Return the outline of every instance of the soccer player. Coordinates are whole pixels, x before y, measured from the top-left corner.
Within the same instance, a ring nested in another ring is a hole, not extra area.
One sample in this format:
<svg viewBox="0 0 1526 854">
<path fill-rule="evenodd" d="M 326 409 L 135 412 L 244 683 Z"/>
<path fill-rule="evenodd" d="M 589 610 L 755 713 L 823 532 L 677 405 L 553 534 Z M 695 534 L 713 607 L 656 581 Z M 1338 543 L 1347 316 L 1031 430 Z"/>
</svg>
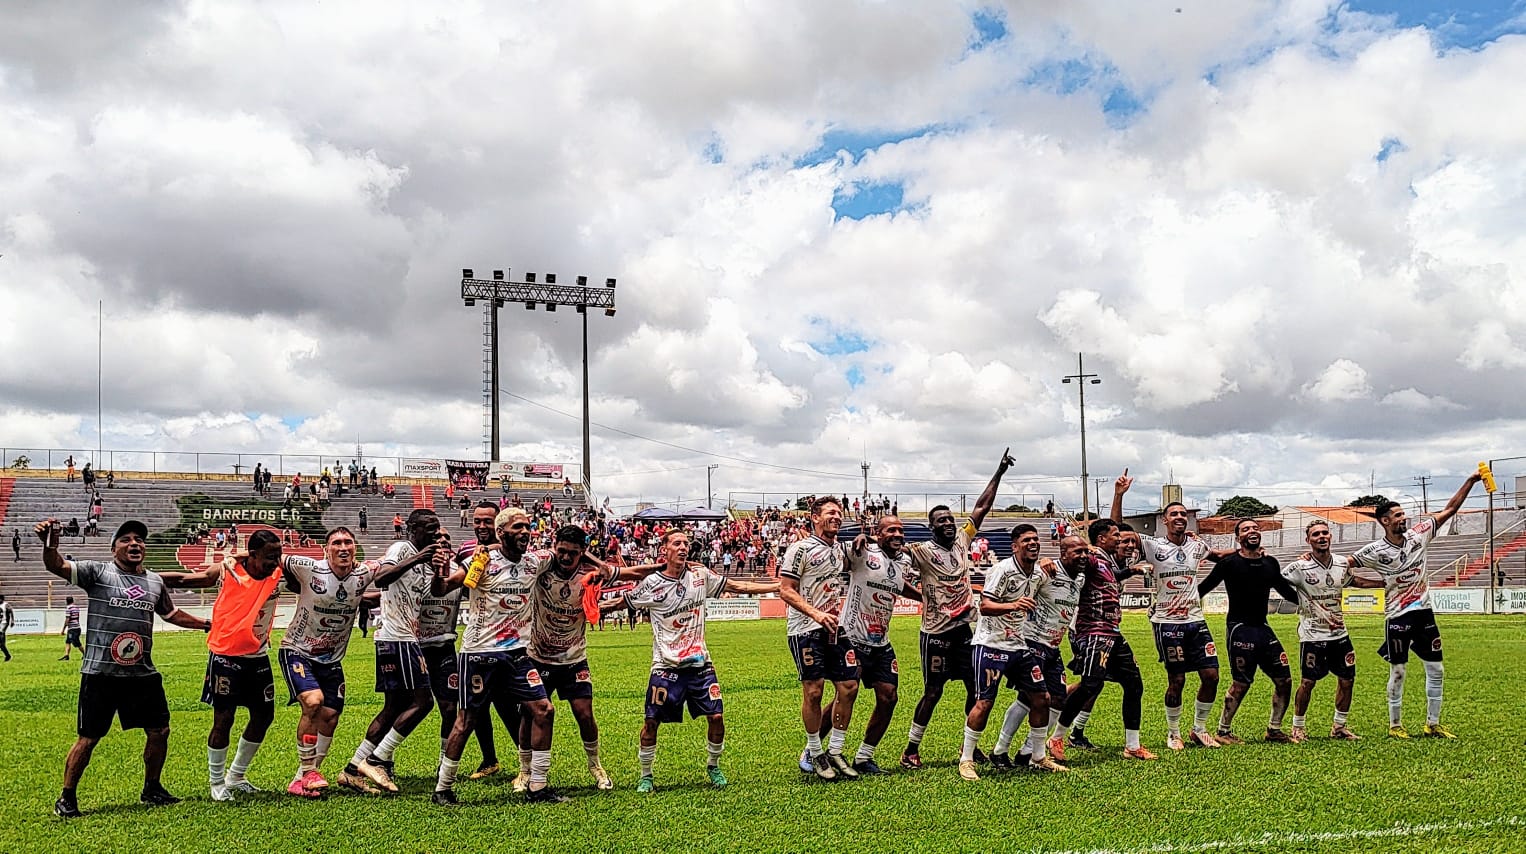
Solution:
<svg viewBox="0 0 1526 854">
<path fill-rule="evenodd" d="M 456 651 L 456 631 L 462 596 L 461 588 L 435 590 L 432 584 L 420 601 L 419 621 L 418 626 L 419 646 L 424 658 L 432 695 L 441 717 L 440 743 L 442 750 L 457 718 L 459 687 L 458 665 Z M 454 556 L 449 533 L 441 530 L 438 544 L 449 560 Z"/>
<path fill-rule="evenodd" d="M 1064 739 L 1080 711 L 1099 695 L 1106 681 L 1116 681 L 1123 690 L 1122 716 L 1125 729 L 1125 759 L 1152 760 L 1158 758 L 1140 743 L 1143 683 L 1132 649 L 1120 631 L 1122 612 L 1120 601 L 1123 580 L 1140 571 L 1131 566 L 1119 566 L 1118 557 L 1121 538 L 1119 524 L 1111 519 L 1097 519 L 1087 528 L 1093 547 L 1074 534 L 1061 540 L 1061 560 L 1067 572 L 1084 575 L 1086 579 L 1077 607 L 1076 623 L 1072 633 L 1072 670 L 1081 680 L 1069 693 L 1059 721 L 1047 745 L 1048 753 L 1059 761 L 1064 761 Z"/>
<path fill-rule="evenodd" d="M 78 649 L 84 657 L 85 650 L 81 643 L 81 629 L 80 610 L 73 597 L 66 597 L 65 622 L 63 633 L 65 637 L 66 647 L 65 655 L 58 659 L 64 661 L 70 660 L 72 649 Z"/>
<path fill-rule="evenodd" d="M 648 611 L 653 629 L 653 665 L 648 688 L 638 754 L 641 775 L 636 791 L 643 793 L 654 791 L 653 770 L 659 724 L 680 722 L 686 705 L 691 719 L 703 715 L 707 718 L 707 775 L 711 784 L 720 788 L 728 783 L 719 766 L 725 735 L 722 693 L 705 640 L 705 600 L 728 592 L 757 595 L 779 591 L 781 582 L 756 582 L 725 578 L 701 566 L 688 564 L 689 545 L 687 532 L 677 528 L 665 534 L 661 546 L 666 567 L 648 576 L 626 595 L 635 608 Z"/>
<path fill-rule="evenodd" d="M 842 755 L 858 687 L 859 669 L 856 653 L 847 635 L 839 631 L 839 619 L 843 604 L 845 578 L 843 546 L 835 541 L 843 516 L 843 508 L 836 498 L 829 496 L 816 499 L 811 506 L 811 535 L 788 546 L 780 570 L 780 597 L 787 605 L 787 636 L 802 689 L 802 719 L 806 732 L 806 745 L 800 761 L 803 770 L 808 762 L 817 776 L 824 780 L 859 777 Z M 825 680 L 833 681 L 834 699 L 830 706 L 831 724 L 827 751 L 822 750 L 820 733 L 823 715 L 822 700 Z"/>
<path fill-rule="evenodd" d="M 0 649 L 4 654 L 4 660 L 8 662 L 13 658 L 6 643 L 6 633 L 15 624 L 14 611 L 11 605 L 5 601 L 4 596 L 0 594 Z"/>
<path fill-rule="evenodd" d="M 1022 625 L 1023 638 L 1043 675 L 1049 701 L 1047 718 L 1039 719 L 1020 696 L 1007 710 L 991 761 L 993 766 L 1003 770 L 1014 766 L 1008 755 L 1009 747 L 1024 718 L 1031 720 L 1028 741 L 1018 757 L 1018 765 L 1033 765 L 1034 748 L 1046 745 L 1048 732 L 1058 721 L 1068 694 L 1060 645 L 1075 617 L 1086 575 L 1079 569 L 1073 570 L 1054 560 L 1039 558 L 1041 547 L 1039 532 L 1034 525 L 1022 523 L 1012 528 L 1013 558 L 1021 571 L 1031 577 L 1034 607 Z M 1073 743 L 1079 727 L 1071 733 Z"/>
<path fill-rule="evenodd" d="M 112 562 L 65 559 L 59 552 L 60 525 L 55 518 L 36 524 L 34 531 L 43 542 L 43 565 L 49 573 L 85 590 L 90 598 L 90 616 L 82 665 L 77 720 L 77 740 L 66 757 L 63 788 L 53 810 L 61 818 L 80 817 L 76 790 L 97 743 L 109 732 L 113 717 L 119 718 L 123 729 L 145 729 L 144 784 L 139 800 L 149 806 L 174 804 L 180 801 L 163 787 L 160 778 L 167 751 L 170 719 L 162 677 L 152 662 L 154 614 L 179 627 L 207 631 L 211 622 L 178 610 L 160 576 L 143 568 L 148 530 L 141 521 L 125 520 L 112 537 Z"/>
<path fill-rule="evenodd" d="M 373 635 L 376 647 L 376 690 L 384 696 L 384 705 L 372 721 L 345 772 L 361 774 L 385 792 L 395 793 L 399 790 L 392 778 L 392 753 L 427 716 L 433 705 L 432 687 L 425 657 L 419 643 L 419 627 L 424 598 L 438 592 L 439 569 L 449 560 L 449 552 L 443 549 L 439 520 L 433 511 L 421 508 L 412 511 L 407 522 L 407 537 L 393 543 L 379 562 L 378 576 L 386 572 L 391 578 L 385 583 L 379 581 L 383 622 Z M 387 570 L 401 568 L 394 577 Z"/>
<path fill-rule="evenodd" d="M 463 515 L 470 511 L 469 522 L 475 536 L 475 542 L 464 545 L 456 551 L 455 563 L 464 570 L 479 549 L 489 549 L 498 542 L 494 523 L 499 508 L 494 501 L 483 500 L 471 508 L 468 498 L 463 495 Z M 482 757 L 479 767 L 469 775 L 469 779 L 478 780 L 497 773 L 501 768 L 496 751 L 492 715 L 486 711 L 477 716 L 473 732 L 478 742 Z M 521 717 L 518 704 L 509 699 L 506 694 L 499 693 L 489 700 L 507 729 L 512 743 L 518 748 Z M 513 781 L 513 790 L 522 793 L 528 785 L 530 756 L 527 744 L 520 751 L 520 773 Z"/>
<path fill-rule="evenodd" d="M 933 540 L 913 545 L 909 550 L 922 594 L 922 611 L 920 644 L 923 692 L 914 711 L 907 745 L 901 757 L 902 768 L 921 768 L 920 744 L 947 682 L 952 678 L 964 682 L 966 692 L 965 715 L 975 706 L 977 691 L 972 665 L 972 626 L 979 614 L 970 578 L 970 543 L 994 503 L 1001 477 L 1016 462 L 1006 450 L 1003 454 L 996 471 L 977 500 L 966 525 L 958 526 L 951 510 L 945 505 L 933 506 L 928 515 Z M 986 760 L 977 748 L 975 758 L 978 763 Z"/>
<path fill-rule="evenodd" d="M 879 517 L 872 542 L 861 533 L 847 556 L 849 578 L 840 627 L 852 643 L 861 671 L 861 682 L 871 687 L 875 695 L 875 704 L 862 741 L 852 763 L 853 770 L 861 775 L 885 774 L 875 761 L 876 750 L 891 721 L 898 699 L 898 661 L 888 633 L 897 597 L 920 598 L 920 592 L 909 583 L 912 573 L 909 553 L 905 549 L 904 525 L 899 518 L 889 514 Z"/>
<path fill-rule="evenodd" d="M 1403 689 L 1410 650 L 1420 659 L 1425 670 L 1426 722 L 1422 736 L 1454 739 L 1455 735 L 1440 723 L 1444 674 L 1442 642 L 1431 605 L 1425 563 L 1428 546 L 1440 528 L 1457 513 L 1481 475 L 1474 471 L 1439 513 L 1422 516 L 1411 526 L 1405 510 L 1393 501 L 1383 501 L 1374 510 L 1386 536 L 1365 546 L 1349 557 L 1352 564 L 1368 570 L 1385 584 L 1386 635 L 1380 653 L 1390 664 L 1388 699 L 1391 738 L 1410 738 L 1402 722 Z"/>
<path fill-rule="evenodd" d="M 1187 674 L 1195 671 L 1200 679 L 1190 740 L 1203 747 L 1218 748 L 1218 742 L 1205 728 L 1216 696 L 1219 669 L 1216 647 L 1205 619 L 1197 582 L 1197 569 L 1211 549 L 1201 540 L 1187 536 L 1188 512 L 1183 504 L 1171 501 L 1164 510 L 1166 537 L 1140 535 L 1142 557 L 1155 581 L 1155 595 L 1149 613 L 1158 652 L 1168 676 L 1164 702 L 1167 725 L 1167 748 L 1181 751 L 1185 746 L 1180 731 L 1182 696 Z M 1133 482 L 1126 471 L 1116 480 L 1110 516 L 1114 522 L 1122 522 L 1122 499 Z"/>
<path fill-rule="evenodd" d="M 282 545 L 274 533 L 262 529 L 249 534 L 247 556 L 229 559 L 196 572 L 166 572 L 160 574 L 169 588 L 195 588 L 220 587 L 212 610 L 212 627 L 207 640 L 209 658 L 201 701 L 214 709 L 207 745 L 210 792 L 213 801 L 232 801 L 236 793 L 253 794 L 259 790 L 246 780 L 246 773 L 274 718 L 274 683 L 269 657 L 269 641 L 281 580 Z M 239 706 L 248 709 L 249 719 L 241 736 L 231 765 L 226 761 L 231 732 Z"/>
<path fill-rule="evenodd" d="M 1347 726 L 1356 669 L 1356 655 L 1345 625 L 1342 604 L 1342 589 L 1347 586 L 1381 586 L 1381 581 L 1356 579 L 1350 574 L 1348 558 L 1330 553 L 1332 537 L 1328 523 L 1318 519 L 1306 526 L 1306 541 L 1310 547 L 1310 556 L 1294 561 L 1282 568 L 1282 576 L 1299 591 L 1299 624 L 1301 681 L 1294 699 L 1294 717 L 1291 738 L 1294 743 L 1303 743 L 1307 737 L 1305 718 L 1315 684 L 1327 674 L 1335 674 L 1337 681 L 1331 739 L 1358 740 L 1358 736 Z"/>
<path fill-rule="evenodd" d="M 1232 682 L 1226 693 L 1215 740 L 1222 744 L 1242 744 L 1243 740 L 1232 732 L 1233 718 L 1260 669 L 1272 680 L 1274 692 L 1265 740 L 1272 743 L 1290 743 L 1293 739 L 1281 728 L 1292 694 L 1292 680 L 1286 652 L 1266 618 L 1272 588 L 1288 602 L 1297 603 L 1297 589 L 1283 578 L 1279 561 L 1262 550 L 1259 524 L 1253 518 L 1236 521 L 1235 534 L 1239 548 L 1232 552 L 1210 552 L 1208 559 L 1216 565 L 1198 586 L 1199 596 L 1205 596 L 1222 582 L 1228 598 L 1225 636 L 1229 644 Z"/>
</svg>

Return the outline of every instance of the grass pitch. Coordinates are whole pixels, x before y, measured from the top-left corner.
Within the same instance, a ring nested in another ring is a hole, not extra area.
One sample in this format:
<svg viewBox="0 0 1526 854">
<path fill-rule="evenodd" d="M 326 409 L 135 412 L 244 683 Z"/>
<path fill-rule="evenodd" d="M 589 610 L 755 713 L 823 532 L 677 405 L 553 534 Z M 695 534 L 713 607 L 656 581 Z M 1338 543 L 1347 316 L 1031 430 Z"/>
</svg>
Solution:
<svg viewBox="0 0 1526 854">
<path fill-rule="evenodd" d="M 61 638 L 12 638 L 13 661 L 0 668 L 0 851 L 176 851 L 263 850 L 385 852 L 476 850 L 1197 851 L 1526 851 L 1526 775 L 1520 771 L 1520 687 L 1526 674 L 1526 617 L 1442 616 L 1447 649 L 1447 700 L 1443 718 L 1461 738 L 1400 742 L 1386 737 L 1385 665 L 1376 655 L 1382 622 L 1369 616 L 1351 621 L 1360 661 L 1351 724 L 1364 740 L 1343 744 L 1327 740 L 1335 680 L 1321 682 L 1309 713 L 1310 742 L 1300 746 L 1259 744 L 1269 707 L 1270 683 L 1259 678 L 1235 723 L 1247 746 L 1170 755 L 1164 748 L 1163 679 L 1144 617 L 1131 615 L 1124 624 L 1146 677 L 1144 741 L 1163 758 L 1154 764 L 1122 761 L 1118 688 L 1108 687 L 1087 732 L 1102 750 L 1070 753 L 1070 775 L 995 774 L 975 784 L 959 781 L 954 768 L 962 726 L 962 686 L 950 686 L 927 733 L 923 770 L 830 785 L 804 779 L 794 765 L 803 742 L 798 689 L 781 621 L 710 624 L 710 640 L 726 699 L 728 789 L 712 790 L 704 780 L 704 724 L 663 725 L 656 766 L 657 793 L 636 795 L 636 744 L 650 655 L 650 630 L 592 632 L 591 656 L 605 765 L 617 782 L 615 792 L 594 791 L 571 714 L 558 708 L 552 783 L 574 799 L 561 806 L 527 806 L 509 791 L 507 773 L 477 783 L 463 780 L 479 759 L 474 741 L 463 755 L 459 810 L 429 804 L 439 743 L 436 712 L 396 754 L 402 795 L 385 799 L 332 795 L 319 802 L 299 801 L 281 792 L 295 767 L 295 708 L 283 708 L 248 776 L 268 792 L 230 804 L 212 803 L 206 793 L 205 738 L 211 711 L 198 703 L 206 652 L 200 634 L 163 633 L 154 652 L 166 680 L 174 722 L 164 783 L 186 802 L 153 811 L 139 806 L 142 734 L 115 731 L 100 744 L 79 791 L 85 817 L 64 823 L 50 814 L 73 733 L 78 663 L 57 662 Z M 372 688 L 372 644 L 356 636 L 347 663 L 349 701 L 324 772 L 335 777 L 380 704 Z M 900 704 L 878 759 L 894 769 L 920 688 L 915 619 L 898 618 L 892 631 L 904 673 Z M 1414 665 L 1406 690 L 1406 722 L 1417 732 L 1424 717 L 1423 677 Z M 855 750 L 872 702 L 866 691 L 855 713 L 848 751 Z M 1293 618 L 1272 618 L 1291 655 L 1296 645 Z M 1000 701 L 982 743 L 989 751 L 1009 694 Z M 499 753 L 512 762 L 512 744 L 500 733 Z M 1209 619 L 1218 636 L 1223 618 Z"/>
</svg>

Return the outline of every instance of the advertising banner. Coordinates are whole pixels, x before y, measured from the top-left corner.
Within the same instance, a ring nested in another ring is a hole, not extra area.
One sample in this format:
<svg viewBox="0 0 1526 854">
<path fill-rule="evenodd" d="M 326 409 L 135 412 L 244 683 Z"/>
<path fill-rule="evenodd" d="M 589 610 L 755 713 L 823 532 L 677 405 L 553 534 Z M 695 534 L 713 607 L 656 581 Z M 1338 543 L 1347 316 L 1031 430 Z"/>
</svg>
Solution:
<svg viewBox="0 0 1526 854">
<path fill-rule="evenodd" d="M 1146 609 L 1149 607 L 1152 598 L 1150 594 L 1146 593 L 1133 593 L 1125 592 L 1120 595 L 1120 603 L 1122 608 L 1131 610 Z"/>
<path fill-rule="evenodd" d="M 499 461 L 489 464 L 487 475 L 490 479 L 533 480 L 551 480 L 560 481 L 564 479 L 564 466 L 560 464 L 540 463 L 521 461 Z"/>
<path fill-rule="evenodd" d="M 761 607 L 758 599 L 706 599 L 706 619 L 713 621 L 756 620 L 761 619 Z"/>
<path fill-rule="evenodd" d="M 922 606 L 920 602 L 902 597 L 897 597 L 893 609 L 893 615 L 898 616 L 920 616 L 922 612 Z"/>
<path fill-rule="evenodd" d="M 46 634 L 46 611 L 41 609 L 14 609 L 14 623 L 8 631 L 12 634 Z"/>
<path fill-rule="evenodd" d="M 1213 591 L 1203 598 L 1203 606 L 1205 614 L 1226 614 L 1228 611 L 1228 595 L 1222 591 Z"/>
<path fill-rule="evenodd" d="M 465 489 L 479 489 L 486 486 L 489 468 L 489 463 L 482 461 L 445 460 L 444 462 L 446 473 L 451 483 L 458 488 Z"/>
<path fill-rule="evenodd" d="M 1494 609 L 1495 613 L 1526 613 L 1526 588 L 1500 588 L 1495 591 Z"/>
<path fill-rule="evenodd" d="M 1443 589 L 1433 588 L 1430 592 L 1433 610 L 1438 613 L 1485 613 L 1488 595 L 1488 591 L 1482 588 L 1460 589 L 1455 588 Z"/>
<path fill-rule="evenodd" d="M 401 461 L 400 476 L 412 478 L 443 478 L 447 475 L 444 461 L 436 459 L 412 459 L 406 458 Z"/>
<path fill-rule="evenodd" d="M 1384 612 L 1384 589 L 1367 589 L 1345 588 L 1342 592 L 1342 610 L 1347 613 L 1375 613 L 1380 614 Z"/>
</svg>

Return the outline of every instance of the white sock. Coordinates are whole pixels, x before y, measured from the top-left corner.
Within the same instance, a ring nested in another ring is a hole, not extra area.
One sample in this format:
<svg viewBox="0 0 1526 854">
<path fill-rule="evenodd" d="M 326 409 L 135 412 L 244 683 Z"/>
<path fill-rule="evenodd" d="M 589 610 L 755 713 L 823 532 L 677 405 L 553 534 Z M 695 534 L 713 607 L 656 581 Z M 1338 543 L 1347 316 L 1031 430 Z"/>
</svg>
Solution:
<svg viewBox="0 0 1526 854">
<path fill-rule="evenodd" d="M 920 745 L 923 739 L 925 732 L 925 726 L 912 723 L 910 726 L 908 740 L 911 745 Z"/>
<path fill-rule="evenodd" d="M 1425 689 L 1427 700 L 1427 725 L 1439 725 L 1443 696 L 1444 665 L 1441 661 L 1435 662 L 1423 662 L 1425 673 Z"/>
<path fill-rule="evenodd" d="M 706 744 L 707 758 L 708 756 L 707 767 L 714 768 L 719 766 L 719 761 L 724 749 L 724 741 L 719 743 L 711 742 L 707 739 Z"/>
<path fill-rule="evenodd" d="M 1195 701 L 1195 713 L 1193 731 L 1205 731 L 1207 722 L 1211 713 L 1213 702 L 1209 702 Z"/>
<path fill-rule="evenodd" d="M 1068 735 L 1072 728 L 1066 726 L 1062 723 L 1056 722 L 1051 738 L 1063 739 Z"/>
<path fill-rule="evenodd" d="M 1168 705 L 1164 707 L 1168 731 L 1168 735 L 1180 737 L 1180 719 L 1182 712 L 1182 706 L 1173 706 Z"/>
<path fill-rule="evenodd" d="M 976 748 L 983 732 L 966 726 L 964 730 L 963 744 L 961 754 L 961 762 L 966 761 L 973 761 Z"/>
<path fill-rule="evenodd" d="M 822 748 L 819 733 L 812 731 L 807 734 L 805 748 L 807 752 L 808 756 L 813 756 L 821 752 Z"/>
<path fill-rule="evenodd" d="M 1402 722 L 1402 707 L 1404 682 L 1407 668 L 1405 664 L 1392 664 L 1387 687 L 1387 694 L 1391 726 L 1399 726 Z"/>
<path fill-rule="evenodd" d="M 1091 712 L 1088 710 L 1083 710 L 1077 714 L 1070 729 L 1077 730 L 1083 730 L 1088 723 Z"/>
<path fill-rule="evenodd" d="M 450 791 L 453 787 L 459 764 L 459 760 L 452 760 L 441 754 L 436 787 L 435 791 Z"/>
<path fill-rule="evenodd" d="M 854 758 L 854 764 L 873 760 L 878 746 L 864 741 L 860 746 Z"/>
<path fill-rule="evenodd" d="M 1046 730 L 1052 734 L 1058 723 L 1059 719 L 1062 713 L 1059 709 L 1051 707 L 1048 713 L 1048 717 Z"/>
<path fill-rule="evenodd" d="M 642 746 L 638 747 L 638 757 L 640 768 L 640 775 L 643 777 L 652 777 L 653 767 L 656 751 L 656 744 L 650 747 Z"/>
<path fill-rule="evenodd" d="M 529 785 L 532 790 L 544 788 L 547 782 L 551 760 L 551 751 L 532 750 L 531 768 L 529 781 Z"/>
<path fill-rule="evenodd" d="M 390 729 L 381 742 L 372 753 L 371 758 L 384 762 L 392 761 L 394 750 L 404 741 L 405 737 L 394 729 Z"/>
<path fill-rule="evenodd" d="M 262 742 L 252 742 L 240 737 L 234 758 L 227 771 L 227 782 L 244 782 L 247 770 Z"/>
<path fill-rule="evenodd" d="M 1293 722 L 1292 724 L 1295 729 L 1302 729 L 1306 727 L 1306 716 L 1304 715 L 1295 714 L 1293 717 Z"/>
<path fill-rule="evenodd" d="M 225 772 L 227 748 L 207 748 L 209 781 L 214 788 L 225 785 Z"/>
<path fill-rule="evenodd" d="M 1024 751 L 1030 755 L 1030 764 L 1040 761 L 1046 756 L 1046 729 L 1030 728 Z"/>
<path fill-rule="evenodd" d="M 310 735 L 305 737 L 299 735 L 297 750 L 299 758 L 298 776 L 316 768 L 317 737 Z"/>
<path fill-rule="evenodd" d="M 829 734 L 828 748 L 830 752 L 840 754 L 844 748 L 847 736 L 847 731 L 833 727 Z"/>
<path fill-rule="evenodd" d="M 994 749 L 995 753 L 1008 753 L 1012 741 L 1024 718 L 1028 713 L 1028 707 L 1019 700 L 1010 705 L 1005 714 Z"/>
<path fill-rule="evenodd" d="M 1125 730 L 1125 735 L 1126 749 L 1134 750 L 1140 748 L 1140 734 L 1139 730 Z"/>
<path fill-rule="evenodd" d="M 583 744 L 589 767 L 593 768 L 600 765 L 599 750 L 599 742 L 596 738 L 594 741 L 585 741 Z"/>
<path fill-rule="evenodd" d="M 320 734 L 317 737 L 317 748 L 314 763 L 314 769 L 320 768 L 327 755 L 329 754 L 333 741 L 333 737 Z"/>
<path fill-rule="evenodd" d="M 352 757 L 350 764 L 357 766 L 361 765 L 372 755 L 377 746 L 368 740 L 363 740 L 357 748 Z"/>
<path fill-rule="evenodd" d="M 1343 711 L 1336 708 L 1333 718 L 1333 725 L 1342 726 L 1346 725 L 1349 711 Z"/>
<path fill-rule="evenodd" d="M 530 750 L 522 749 L 518 751 L 519 757 L 519 774 L 528 780 L 531 772 L 532 754 Z"/>
</svg>

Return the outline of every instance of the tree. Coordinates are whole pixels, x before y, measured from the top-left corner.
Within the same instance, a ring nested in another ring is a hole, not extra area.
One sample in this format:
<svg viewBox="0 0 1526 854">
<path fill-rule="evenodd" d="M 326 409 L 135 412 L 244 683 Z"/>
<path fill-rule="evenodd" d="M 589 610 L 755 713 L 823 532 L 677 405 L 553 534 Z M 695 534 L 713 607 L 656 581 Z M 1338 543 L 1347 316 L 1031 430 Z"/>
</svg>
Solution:
<svg viewBox="0 0 1526 854">
<path fill-rule="evenodd" d="M 1027 513 L 1032 513 L 1037 512 L 1025 505 L 1019 504 L 1014 504 L 1006 507 L 1004 512 Z"/>
<path fill-rule="evenodd" d="M 1279 508 L 1267 504 L 1253 497 L 1238 495 L 1221 502 L 1217 511 L 1217 515 L 1239 518 L 1247 518 L 1270 515 L 1276 513 Z"/>
<path fill-rule="evenodd" d="M 1389 500 L 1384 495 L 1378 494 L 1376 495 L 1365 495 L 1358 498 L 1351 502 L 1345 506 L 1352 507 L 1365 507 L 1374 508 L 1383 503 Z"/>
</svg>

